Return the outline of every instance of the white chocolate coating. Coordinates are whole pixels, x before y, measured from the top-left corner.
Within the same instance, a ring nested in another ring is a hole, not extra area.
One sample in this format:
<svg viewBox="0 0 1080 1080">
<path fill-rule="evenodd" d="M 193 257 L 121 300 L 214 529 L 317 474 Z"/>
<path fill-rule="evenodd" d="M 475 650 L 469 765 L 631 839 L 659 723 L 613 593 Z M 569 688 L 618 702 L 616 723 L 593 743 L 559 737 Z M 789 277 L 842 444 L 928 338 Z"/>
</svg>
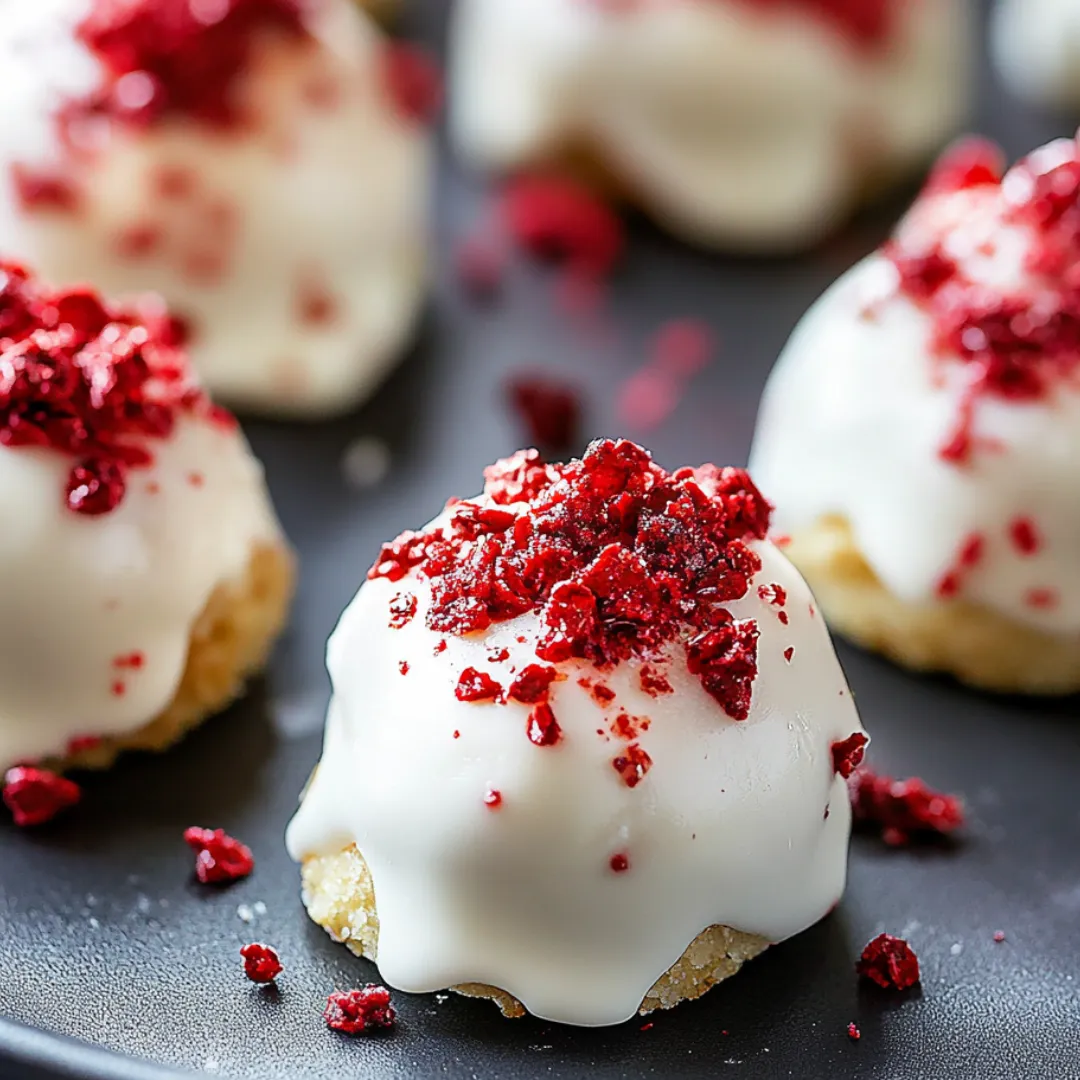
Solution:
<svg viewBox="0 0 1080 1080">
<path fill-rule="evenodd" d="M 895 267 L 878 253 L 843 276 L 807 313 L 779 360 L 764 394 L 751 460 L 753 475 L 775 503 L 774 529 L 793 533 L 832 513 L 847 518 L 862 555 L 890 593 L 912 603 L 934 603 L 936 587 L 969 536 L 980 533 L 985 540 L 981 562 L 964 574 L 962 598 L 1034 628 L 1061 634 L 1080 634 L 1080 501 L 1075 496 L 1080 475 L 1080 387 L 1062 381 L 1045 400 L 1019 402 L 984 396 L 975 407 L 974 433 L 983 448 L 962 466 L 943 460 L 937 453 L 955 427 L 966 378 L 963 364 L 935 360 L 931 352 L 932 321 L 927 311 L 896 291 Z M 922 199 L 898 230 L 899 242 L 917 250 L 929 239 L 939 237 L 968 278 L 999 288 L 1034 284 L 1022 265 L 1034 237 L 1025 226 L 1003 222 L 1003 196 L 996 186 Z M 1042 541 L 1038 551 L 1025 555 L 1010 541 L 1009 525 L 1019 517 L 1032 520 Z M 1062 142 L 1038 152 L 1050 159 L 1072 157 L 1074 144 Z M 1031 591 L 1051 589 L 1059 600 L 1053 607 L 1032 605 Z"/>
<path fill-rule="evenodd" d="M 172 437 L 147 443 L 156 460 L 150 468 L 130 470 L 126 497 L 114 511 L 91 518 L 67 509 L 64 496 L 72 459 L 52 450 L 0 447 L 0 651 L 0 767 L 63 753 L 70 739 L 126 733 L 144 726 L 172 700 L 185 665 L 192 627 L 217 585 L 242 578 L 256 544 L 280 542 L 280 532 L 262 480 L 262 471 L 239 430 L 192 418 L 180 420 Z M 137 652 L 144 658 L 139 669 L 116 666 L 116 659 Z M 116 682 L 123 683 L 123 694 L 113 692 Z"/>
<path fill-rule="evenodd" d="M 1000 73 L 1012 90 L 1033 102 L 1080 109 L 1080 6 L 1073 0 L 1000 0 L 991 28 L 991 51 Z"/>
<path fill-rule="evenodd" d="M 648 2 L 631 14 L 611 14 L 584 0 L 460 0 L 453 37 L 451 120 L 456 143 L 468 158 L 486 167 L 507 168 L 544 160 L 582 141 L 595 148 L 646 208 L 672 230 L 704 244 L 764 250 L 809 244 L 837 224 L 857 202 L 870 178 L 916 167 L 963 121 L 969 101 L 968 0 L 915 0 L 903 5 L 894 39 L 877 49 L 854 46 L 831 25 L 794 7 L 760 11 L 741 0 Z"/>
<path fill-rule="evenodd" d="M 830 746 L 862 728 L 821 617 L 811 613 L 811 596 L 800 576 L 774 546 L 754 542 L 764 565 L 745 599 L 726 605 L 734 617 L 759 619 L 758 671 L 750 716 L 744 723 L 730 720 L 681 661 L 662 668 L 675 693 L 655 698 L 641 691 L 635 663 L 602 674 L 581 660 L 555 665 L 567 678 L 552 685 L 551 704 L 564 735 L 555 747 L 535 747 L 526 736 L 527 704 L 460 703 L 453 694 L 459 674 L 472 665 L 507 685 L 510 670 L 535 662 L 540 619 L 531 613 L 465 638 L 446 636 L 446 650 L 434 652 L 442 636 L 423 625 L 431 592 L 414 573 L 396 584 L 382 578 L 364 583 L 329 642 L 328 665 L 334 688 L 321 764 L 287 833 L 287 845 L 294 859 L 339 852 L 354 841 L 371 870 L 380 922 L 378 961 L 383 980 L 407 992 L 426 992 L 473 981 L 505 989 L 542 1019 L 589 1026 L 619 1023 L 634 1015 L 646 992 L 704 928 L 719 923 L 778 942 L 816 923 L 839 900 L 845 881 L 850 812 L 845 784 L 833 771 Z M 637 787 L 627 787 L 610 763 L 626 744 L 609 730 L 622 709 L 652 722 L 638 740 L 654 762 Z M 419 598 L 417 615 L 401 630 L 388 629 L 389 602 L 403 590 Z M 757 595 L 757 584 L 777 582 L 788 590 L 789 626 Z M 598 677 L 617 694 L 614 702 L 602 707 L 577 680 Z M 617 874 L 609 862 L 619 852 L 629 859 L 629 870 Z M 489 788 L 503 796 L 497 811 L 484 805 Z M 504 646 L 509 660 L 493 664 L 488 653 Z"/>
<path fill-rule="evenodd" d="M 95 60 L 70 34 L 90 0 L 43 0 L 6 10 L 0 24 L 0 53 L 5 73 L 0 96 L 0 251 L 38 267 L 43 276 L 56 281 L 87 281 L 116 297 L 155 289 L 194 326 L 191 356 L 213 396 L 234 406 L 288 414 L 328 414 L 349 409 L 371 393 L 406 348 L 423 299 L 426 282 L 425 238 L 429 143 L 426 129 L 399 116 L 383 84 L 380 35 L 348 0 L 331 0 L 312 25 L 316 41 L 267 43 L 243 80 L 243 94 L 260 121 L 255 129 L 220 131 L 181 119 L 166 119 L 141 132 L 115 128 L 90 160 L 66 161 L 58 144 L 53 112 L 64 97 L 87 91 L 99 81 Z M 84 207 L 77 215 L 31 212 L 19 206 L 9 174 L 13 162 L 39 169 L 64 168 L 85 188 Z M 157 183 L 161 170 L 180 167 L 194 182 L 193 192 L 177 198 L 163 196 Z M 126 254 L 122 238 L 149 225 L 161 235 L 154 249 L 140 255 Z M 330 310 L 304 316 L 309 300 Z"/>
</svg>

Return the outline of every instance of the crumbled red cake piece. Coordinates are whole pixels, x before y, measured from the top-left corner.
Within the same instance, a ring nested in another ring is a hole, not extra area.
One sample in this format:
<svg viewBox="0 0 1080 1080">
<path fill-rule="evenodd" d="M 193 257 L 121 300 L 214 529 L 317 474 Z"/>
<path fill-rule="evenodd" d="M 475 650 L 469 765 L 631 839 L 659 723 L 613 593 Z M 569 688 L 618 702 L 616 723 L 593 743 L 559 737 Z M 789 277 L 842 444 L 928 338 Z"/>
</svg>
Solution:
<svg viewBox="0 0 1080 1080">
<path fill-rule="evenodd" d="M 1006 939 L 1006 935 L 1004 931 L 999 930 L 994 932 L 993 939 L 995 943 L 1003 943 Z"/>
<path fill-rule="evenodd" d="M 833 768 L 843 779 L 848 780 L 863 761 L 865 749 L 869 741 L 866 735 L 857 731 L 845 739 L 832 744 L 831 749 Z"/>
<path fill-rule="evenodd" d="M 557 673 L 555 668 L 546 665 L 530 664 L 517 674 L 508 691 L 508 698 L 527 704 L 535 704 L 546 700 L 551 684 L 555 680 Z"/>
<path fill-rule="evenodd" d="M 858 1041 L 861 1037 L 861 1032 L 857 1025 L 853 1022 L 850 1022 L 847 1026 L 847 1033 L 849 1038 L 854 1041 Z"/>
<path fill-rule="evenodd" d="M 487 496 L 506 511 L 462 501 L 453 504 L 451 527 L 406 533 L 384 547 L 368 577 L 398 581 L 411 572 L 431 581 L 432 600 L 425 617 L 430 630 L 463 636 L 533 611 L 539 614 L 544 631 L 536 656 L 552 664 L 578 657 L 604 669 L 633 658 L 652 662 L 667 645 L 683 649 L 689 669 L 733 720 L 748 717 L 757 665 L 757 623 L 734 620 L 724 605 L 745 596 L 761 563 L 746 541 L 765 537 L 771 508 L 743 470 L 708 466 L 669 473 L 657 467 L 643 449 L 627 441 L 600 440 L 592 444 L 581 460 L 547 466 L 535 451 L 525 451 L 485 471 Z"/>
<path fill-rule="evenodd" d="M 578 270 L 599 276 L 607 274 L 621 257 L 625 246 L 624 226 L 617 213 L 591 190 L 567 178 L 535 175 L 518 177 L 507 184 L 501 198 L 501 216 L 510 235 L 521 247 L 539 257 L 559 260 Z"/>
<path fill-rule="evenodd" d="M 455 691 L 455 695 L 460 702 L 475 702 L 489 700 L 500 700 L 503 695 L 503 687 L 489 675 L 472 667 L 468 667 L 464 670 L 459 678 Z"/>
<path fill-rule="evenodd" d="M 483 801 L 486 806 L 492 810 L 496 810 L 501 807 L 503 800 L 501 792 L 494 789 L 489 789 L 485 794 Z"/>
<path fill-rule="evenodd" d="M 391 993 L 385 986 L 369 984 L 361 989 L 354 989 L 346 992 L 336 991 L 329 995 L 324 1013 L 324 1018 L 329 1028 L 350 1035 L 365 1034 L 373 1031 L 392 1028 L 395 1024 L 396 1014 L 391 1002 Z"/>
<path fill-rule="evenodd" d="M 917 984 L 920 979 L 919 963 L 916 955 L 907 942 L 900 938 L 883 933 L 867 944 L 855 968 L 860 976 L 874 982 L 883 989 L 906 990 Z"/>
<path fill-rule="evenodd" d="M 790 663 L 793 657 L 795 651 L 794 648 L 789 646 L 784 651 L 784 657 L 787 662 Z"/>
<path fill-rule="evenodd" d="M 635 788 L 645 777 L 652 765 L 652 760 L 649 754 L 637 743 L 632 743 L 618 756 L 612 760 L 612 766 L 628 787 Z"/>
<path fill-rule="evenodd" d="M 390 615 L 389 626 L 393 629 L 401 629 L 415 617 L 418 607 L 418 601 L 415 595 L 407 592 L 403 592 L 395 595 L 390 604 Z"/>
<path fill-rule="evenodd" d="M 407 675 L 410 669 L 408 661 L 402 660 L 398 664 L 399 671 L 401 675 Z"/>
<path fill-rule="evenodd" d="M 3 801 L 12 814 L 16 825 L 22 827 L 41 825 L 51 820 L 63 811 L 78 803 L 81 797 L 81 790 L 77 784 L 51 771 L 30 766 L 17 766 L 8 769 L 4 776 Z"/>
<path fill-rule="evenodd" d="M 956 796 L 933 791 L 917 778 L 898 780 L 879 774 L 864 766 L 854 772 L 848 782 L 855 824 L 863 828 L 881 832 L 884 839 L 893 846 L 903 846 L 921 837 L 947 836 L 956 832 L 964 823 L 963 802 Z"/>
<path fill-rule="evenodd" d="M 73 459 L 65 490 L 68 509 L 89 516 L 108 514 L 124 501 L 130 472 L 153 465 L 155 442 L 168 439 L 183 416 L 200 417 L 217 422 L 234 423 L 227 413 L 212 406 L 194 382 L 186 357 L 171 344 L 172 332 L 162 318 L 111 307 L 87 289 L 49 290 L 20 266 L 0 262 L 0 447 L 50 449 Z"/>
<path fill-rule="evenodd" d="M 522 376 L 512 378 L 507 387 L 510 402 L 522 420 L 531 441 L 540 446 L 555 450 L 567 449 L 577 443 L 581 422 L 581 400 L 578 390 L 570 384 L 547 377 Z"/>
<path fill-rule="evenodd" d="M 552 746 L 558 743 L 562 737 L 562 730 L 549 704 L 543 703 L 536 706 L 530 714 L 527 725 L 527 734 L 531 742 L 538 746 L 545 747 Z"/>
<path fill-rule="evenodd" d="M 404 42 L 391 42 L 384 45 L 382 64 L 383 81 L 391 99 L 400 114 L 408 120 L 423 124 L 431 123 L 438 113 L 443 101 L 443 83 L 441 70 L 434 56 L 421 46 Z"/>
<path fill-rule="evenodd" d="M 276 951 L 271 947 L 261 943 L 251 943 L 240 949 L 245 974 L 250 981 L 259 984 L 267 984 L 274 981 L 283 970 L 283 966 Z"/>
<path fill-rule="evenodd" d="M 672 694 L 674 690 L 669 680 L 651 666 L 646 664 L 641 669 L 639 673 L 639 683 L 642 691 L 655 697 Z"/>
<path fill-rule="evenodd" d="M 205 884 L 227 883 L 247 877 L 254 868 L 253 855 L 248 847 L 219 828 L 215 830 L 192 826 L 184 831 L 184 840 L 196 853 L 195 870 L 198 880 Z"/>
<path fill-rule="evenodd" d="M 248 70 L 257 36 L 271 33 L 302 41 L 306 36 L 303 0 L 215 0 L 211 3 L 176 3 L 159 0 L 94 0 L 90 11 L 77 28 L 77 35 L 102 65 L 103 81 L 93 93 L 69 106 L 62 119 L 68 127 L 88 118 L 106 116 L 126 124 L 149 125 L 168 116 L 182 115 L 216 127 L 230 127 L 243 120 L 237 86 Z"/>
<path fill-rule="evenodd" d="M 629 870 L 630 865 L 628 857 L 625 853 L 616 853 L 611 856 L 609 863 L 611 870 L 616 873 L 623 873 Z"/>
</svg>

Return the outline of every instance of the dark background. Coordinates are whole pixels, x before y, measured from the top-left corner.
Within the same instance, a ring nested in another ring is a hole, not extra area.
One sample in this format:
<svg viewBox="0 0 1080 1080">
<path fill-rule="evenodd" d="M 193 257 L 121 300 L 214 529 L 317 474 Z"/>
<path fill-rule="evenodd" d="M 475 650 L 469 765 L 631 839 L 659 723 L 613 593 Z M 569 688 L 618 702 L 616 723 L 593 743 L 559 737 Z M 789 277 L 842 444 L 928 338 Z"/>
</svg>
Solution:
<svg viewBox="0 0 1080 1080">
<path fill-rule="evenodd" d="M 285 523 L 303 558 L 302 585 L 293 622 L 266 685 L 165 758 L 135 757 L 86 784 L 85 805 L 50 828 L 25 832 L 0 824 L 0 1014 L 20 1024 L 0 1020 L 0 1076 L 166 1077 L 170 1065 L 241 1077 L 635 1077 L 960 1078 L 1080 1078 L 1080 859 L 1077 854 L 1080 739 L 1076 699 L 1044 704 L 981 696 L 943 682 L 916 678 L 841 644 L 840 650 L 882 769 L 966 794 L 971 821 L 959 846 L 895 852 L 865 837 L 854 840 L 849 890 L 840 909 L 817 927 L 755 961 L 700 1002 L 618 1028 L 592 1031 L 503 1019 L 489 1003 L 397 995 L 401 1026 L 389 1037 L 349 1040 L 327 1031 L 319 1015 L 327 992 L 375 979 L 375 973 L 307 920 L 281 834 L 318 751 L 328 685 L 322 666 L 323 642 L 382 540 L 431 517 L 447 496 L 477 490 L 481 467 L 524 441 L 503 404 L 504 375 L 531 366 L 571 376 L 586 394 L 588 434 L 625 434 L 649 443 L 662 464 L 745 462 L 760 386 L 797 317 L 832 279 L 882 238 L 904 201 L 880 208 L 809 258 L 785 261 L 739 261 L 696 252 L 635 221 L 630 255 L 613 284 L 613 317 L 602 326 L 558 316 L 546 272 L 516 265 L 499 304 L 479 308 L 463 295 L 451 267 L 454 247 L 485 211 L 485 187 L 442 154 L 436 218 L 437 282 L 421 342 L 381 394 L 355 417 L 325 426 L 247 425 Z M 669 421 L 653 433 L 620 429 L 612 392 L 643 360 L 648 337 L 664 319 L 684 315 L 707 318 L 719 336 L 722 351 Z M 252 878 L 222 892 L 193 884 L 181 829 L 192 823 L 226 827 L 253 846 L 258 865 Z M 922 991 L 893 998 L 858 985 L 851 966 L 865 940 L 884 929 L 907 936 L 923 962 Z M 1068 121 L 1026 111 L 984 76 L 976 127 L 1001 139 L 1013 156 L 1070 129 Z M 350 489 L 339 468 L 343 450 L 361 434 L 385 439 L 394 454 L 389 480 L 366 491 Z M 274 943 L 287 966 L 279 990 L 254 988 L 240 974 L 237 949 L 251 939 Z M 446 5 L 416 0 L 406 30 L 433 43 L 441 41 Z M 267 910 L 245 926 L 236 909 L 259 901 Z M 159 1063 L 145 1066 L 113 1055 L 111 1049 Z M 857 1044 L 846 1037 L 849 1020 L 863 1031 Z"/>
</svg>

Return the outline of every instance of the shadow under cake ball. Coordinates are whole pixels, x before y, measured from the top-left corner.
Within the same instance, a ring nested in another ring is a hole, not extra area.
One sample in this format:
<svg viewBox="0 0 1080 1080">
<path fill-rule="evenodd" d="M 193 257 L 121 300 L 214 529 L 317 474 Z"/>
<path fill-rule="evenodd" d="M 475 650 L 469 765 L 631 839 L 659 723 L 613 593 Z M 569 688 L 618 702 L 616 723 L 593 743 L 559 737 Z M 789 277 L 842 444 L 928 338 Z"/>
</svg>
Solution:
<svg viewBox="0 0 1080 1080">
<path fill-rule="evenodd" d="M 49 289 L 14 264 L 0 264 L 0 627 L 0 767 L 29 762 L 102 767 L 124 749 L 162 749 L 242 693 L 245 679 L 260 670 L 285 619 L 292 588 L 293 562 L 265 490 L 263 475 L 234 419 L 206 398 L 173 338 L 171 323 L 157 301 L 140 306 L 114 306 L 86 289 Z"/>
<path fill-rule="evenodd" d="M 31 263 L 53 281 L 88 281 L 118 297 L 155 289 L 184 323 L 191 357 L 214 398 L 238 407 L 282 414 L 321 415 L 347 410 L 370 394 L 407 347 L 427 288 L 425 239 L 429 149 L 426 111 L 436 101 L 437 79 L 416 54 L 388 42 L 351 0 L 227 0 L 208 6 L 156 0 L 43 0 L 9 5 L 0 21 L 0 50 L 6 73 L 0 91 L 0 250 Z"/>
<path fill-rule="evenodd" d="M 964 120 L 970 103 L 972 12 L 966 0 L 630 0 L 459 0 L 454 17 L 451 63 L 451 127 L 458 150 L 472 163 L 501 170 L 551 165 L 581 171 L 641 206 L 667 228 L 695 242 L 722 248 L 764 252 L 805 247 L 841 223 L 868 195 L 921 167 Z"/>
<path fill-rule="evenodd" d="M 777 364 L 764 395 L 751 460 L 753 472 L 777 504 L 776 529 L 791 536 L 787 553 L 806 575 L 833 626 L 851 638 L 915 668 L 945 671 L 975 685 L 1003 691 L 1061 693 L 1080 690 L 1080 295 L 1076 270 L 1080 256 L 1080 151 L 1073 140 L 1061 140 L 1038 150 L 1006 173 L 996 147 L 974 139 L 960 144 L 942 159 L 925 190 L 887 245 L 843 276 L 805 316 Z"/>
<path fill-rule="evenodd" d="M 701 995 L 764 949 L 807 928 L 833 909 L 844 889 L 851 814 L 845 782 L 867 742 L 824 624 L 803 580 L 766 536 L 770 508 L 743 470 L 706 467 L 667 473 L 631 442 L 597 441 L 580 460 L 553 466 L 526 450 L 489 468 L 481 497 L 451 501 L 431 525 L 386 544 L 331 639 L 327 659 L 333 685 L 323 756 L 287 834 L 288 851 L 303 864 L 303 898 L 313 919 L 358 954 L 377 960 L 383 980 L 409 993 L 452 989 L 495 1000 L 504 1013 L 590 1026 L 612 1024 Z"/>
</svg>

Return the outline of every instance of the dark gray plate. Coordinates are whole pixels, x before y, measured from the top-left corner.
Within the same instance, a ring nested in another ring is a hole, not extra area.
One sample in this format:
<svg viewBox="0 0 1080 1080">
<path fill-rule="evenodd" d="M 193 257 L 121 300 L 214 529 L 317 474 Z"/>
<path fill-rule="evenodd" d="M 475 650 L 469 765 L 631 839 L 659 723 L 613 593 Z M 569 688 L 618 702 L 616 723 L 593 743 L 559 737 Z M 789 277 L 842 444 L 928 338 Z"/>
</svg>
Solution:
<svg viewBox="0 0 1080 1080">
<path fill-rule="evenodd" d="M 398 995 L 401 1026 L 387 1038 L 349 1040 L 327 1031 L 319 1015 L 326 993 L 377 977 L 308 921 L 298 899 L 298 873 L 283 850 L 282 832 L 317 753 L 328 687 L 322 664 L 323 642 L 383 539 L 429 518 L 448 495 L 473 493 L 484 464 L 516 447 L 521 438 L 500 403 L 503 374 L 530 364 L 573 375 L 588 393 L 588 433 L 643 436 L 664 464 L 744 461 L 761 384 L 788 332 L 813 298 L 889 227 L 885 212 L 804 261 L 740 262 L 694 253 L 641 224 L 614 290 L 615 333 L 596 334 L 554 316 L 549 282 L 539 270 L 516 269 L 502 303 L 484 311 L 462 298 L 449 264 L 454 240 L 468 230 L 482 208 L 482 188 L 444 159 L 437 217 L 441 273 L 422 342 L 384 391 L 357 417 L 321 427 L 249 425 L 285 523 L 304 560 L 297 612 L 267 684 L 166 757 L 134 757 L 87 783 L 85 805 L 52 827 L 28 833 L 0 825 L 0 997 L 1 1075 L 66 1075 L 118 1078 L 163 1077 L 170 1066 L 248 1077 L 635 1077 L 962 1078 L 1080 1078 L 1080 888 L 1077 701 L 1042 704 L 980 697 L 945 682 L 918 679 L 843 646 L 841 652 L 882 767 L 965 793 L 972 813 L 964 844 L 953 850 L 892 851 L 864 838 L 854 843 L 849 890 L 841 907 L 819 926 L 769 953 L 699 1002 L 655 1018 L 654 1026 L 583 1032 L 529 1020 L 505 1022 L 488 1003 Z M 704 314 L 721 336 L 723 353 L 662 430 L 617 432 L 610 391 L 640 360 L 648 335 L 665 317 Z M 181 831 L 191 823 L 225 826 L 253 846 L 258 868 L 250 879 L 222 892 L 194 885 Z M 864 942 L 883 928 L 909 937 L 923 961 L 922 991 L 898 1000 L 858 987 L 852 964 Z M 1069 127 L 1028 115 L 987 84 L 979 125 L 1018 153 Z M 340 473 L 341 452 L 360 434 L 378 435 L 394 449 L 392 476 L 375 490 L 351 491 Z M 253 988 L 239 972 L 237 949 L 251 939 L 274 943 L 288 967 L 278 991 Z M 445 15 L 441 4 L 412 17 L 414 32 L 437 41 Z M 246 925 L 237 908 L 266 906 Z M 849 1020 L 860 1025 L 862 1041 L 848 1041 Z"/>
</svg>

